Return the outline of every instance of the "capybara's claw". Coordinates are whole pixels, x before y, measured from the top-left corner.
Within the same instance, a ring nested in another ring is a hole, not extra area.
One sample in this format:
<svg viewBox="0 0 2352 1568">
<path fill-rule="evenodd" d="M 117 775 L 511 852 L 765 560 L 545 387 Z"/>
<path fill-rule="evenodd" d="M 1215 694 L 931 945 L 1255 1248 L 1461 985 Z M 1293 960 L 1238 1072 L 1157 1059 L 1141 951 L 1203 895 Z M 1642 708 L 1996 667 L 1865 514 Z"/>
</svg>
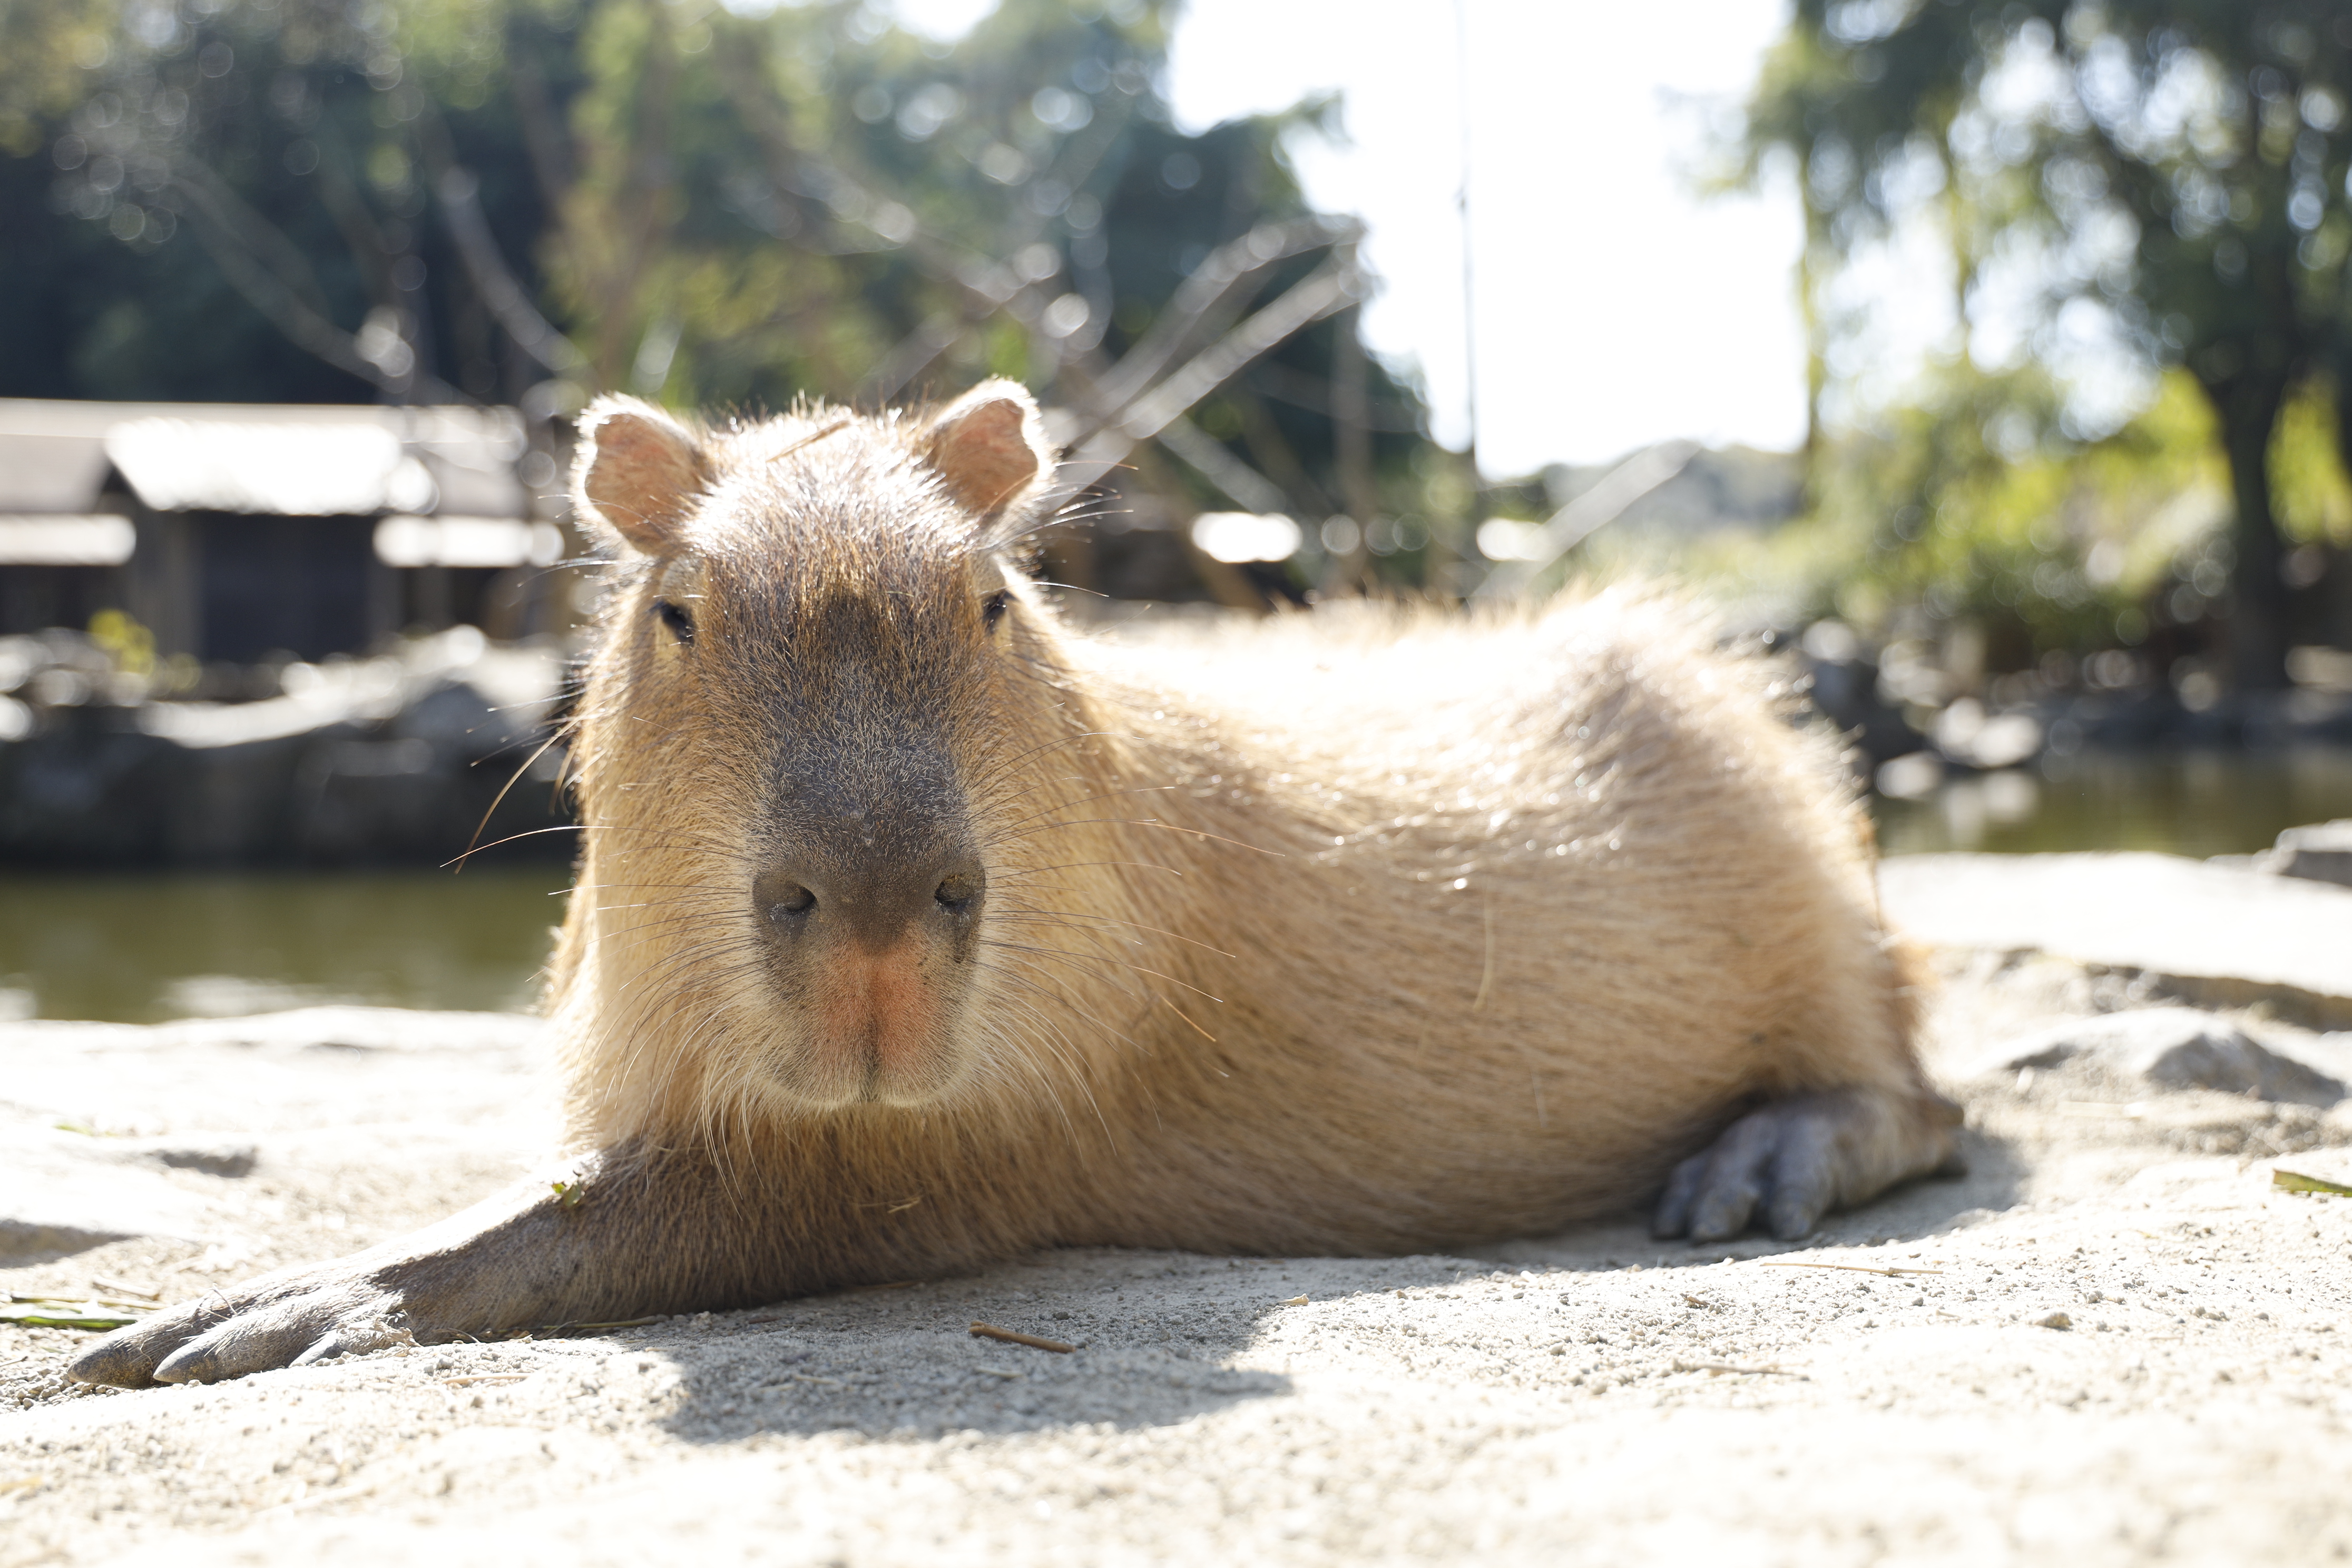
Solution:
<svg viewBox="0 0 2352 1568">
<path fill-rule="evenodd" d="M 332 1317 L 312 1298 L 299 1297 L 234 1316 L 179 1347 L 156 1366 L 152 1375 L 162 1383 L 206 1383 L 287 1366 L 331 1329 Z"/>
<path fill-rule="evenodd" d="M 109 1335 L 68 1364 L 68 1374 L 83 1383 L 142 1388 L 154 1384 L 205 1383 L 301 1363 L 352 1351 L 377 1348 L 406 1338 L 388 1319 L 393 1303 L 368 1279 L 331 1265 L 295 1278 L 256 1281 L 229 1294 L 216 1293 L 164 1310 Z"/>
<path fill-rule="evenodd" d="M 158 1356 L 135 1337 L 135 1327 L 112 1332 L 86 1350 L 68 1365 L 68 1375 L 80 1383 L 130 1388 L 151 1386 L 155 1381 L 152 1374 Z"/>
<path fill-rule="evenodd" d="M 1710 1148 L 1684 1161 L 1674 1170 L 1654 1214 L 1653 1233 L 1661 1239 L 1686 1237 L 1700 1244 L 1730 1239 L 1759 1221 L 1776 1238 L 1790 1242 L 1809 1236 L 1825 1214 L 1866 1201 L 1899 1182 L 1926 1175 L 1962 1173 L 1955 1145 L 1957 1114 L 1949 1103 L 1931 1095 L 1902 1097 L 1874 1089 L 1850 1089 L 1801 1095 L 1765 1105 L 1733 1122 Z"/>
<path fill-rule="evenodd" d="M 160 1381 L 156 1370 L 182 1348 L 236 1311 L 234 1302 L 216 1292 L 167 1308 L 106 1335 L 68 1365 L 68 1375 L 83 1383 L 133 1388 L 150 1386 Z"/>
</svg>

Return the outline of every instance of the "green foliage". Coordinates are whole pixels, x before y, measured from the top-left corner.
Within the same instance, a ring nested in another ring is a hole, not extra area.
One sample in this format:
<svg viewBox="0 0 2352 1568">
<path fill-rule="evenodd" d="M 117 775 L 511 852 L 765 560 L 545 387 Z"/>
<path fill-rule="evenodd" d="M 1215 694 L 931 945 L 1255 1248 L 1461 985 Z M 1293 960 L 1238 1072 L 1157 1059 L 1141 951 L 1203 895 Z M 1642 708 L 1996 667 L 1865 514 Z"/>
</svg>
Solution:
<svg viewBox="0 0 2352 1568">
<path fill-rule="evenodd" d="M 2167 595 L 2184 563 L 2210 544 L 2226 510 L 2227 477 L 2210 406 L 2184 373 L 2168 374 L 2150 407 L 2117 432 L 2087 443 L 2063 434 L 2061 394 L 2045 374 L 2031 367 L 1998 375 L 1947 364 L 1929 392 L 1872 431 L 1834 444 L 1816 468 L 1817 502 L 1808 517 L 1771 536 L 1727 536 L 1701 548 L 1691 568 L 1743 596 L 1760 597 L 1784 618 L 1837 616 L 1881 637 L 1917 610 L 1937 620 L 1968 619 L 1985 628 L 1992 649 L 2015 668 L 2054 649 L 2078 653 L 2141 643 L 2170 611 Z"/>
<path fill-rule="evenodd" d="M 2302 384 L 2283 408 L 2270 447 L 2269 468 L 2280 525 L 2287 538 L 2296 543 L 2330 542 L 2340 548 L 2352 547 L 2352 485 L 2346 480 L 2339 394 L 2334 382 L 2317 377 Z"/>
<path fill-rule="evenodd" d="M 2270 463 L 2282 412 L 2296 386 L 2352 370 L 2345 264 L 2352 248 L 2352 18 L 2337 0 L 2022 0 L 1998 9 L 1930 0 L 1801 0 L 1750 104 L 1746 156 L 1751 174 L 1776 153 L 1793 154 L 1808 212 L 1807 300 L 1815 329 L 1816 455 L 1819 400 L 1836 326 L 1827 321 L 1828 287 L 1858 247 L 1898 223 L 1935 222 L 1952 255 L 1957 304 L 1966 323 L 1990 275 L 2028 279 L 2053 328 L 2066 311 L 2107 323 L 2153 365 L 2179 365 L 2195 378 L 2227 458 L 2234 519 L 2233 674 L 2250 685 L 2283 682 L 2278 522 Z M 2036 456 L 2022 472 L 1996 474 L 1969 432 L 2068 423 L 2046 380 L 2024 372 L 1973 384 L 1928 387 L 1918 409 L 1896 418 L 1916 457 L 1863 467 L 1897 485 L 1920 484 L 1920 497 L 1878 496 L 1899 513 L 1904 507 L 1984 507 L 1964 530 L 1966 574 L 1942 584 L 1966 601 L 2014 578 L 2012 568 L 1988 569 L 2028 512 L 2084 485 L 2060 481 Z M 2274 476 L 2302 512 L 2326 513 L 2326 481 L 2314 468 Z M 1961 572 L 1939 526 L 1895 554 Z M 2294 451 L 2310 450 L 2316 426 L 2305 418 Z M 1843 479 L 1822 476 L 1824 502 Z"/>
<path fill-rule="evenodd" d="M 1889 431 L 1842 446 L 1830 464 L 1817 525 L 1861 542 L 1855 572 L 1839 586 L 1837 608 L 1848 614 L 1892 604 L 1919 604 L 1938 618 L 1966 616 L 1991 625 L 2013 624 L 2033 653 L 2138 642 L 2147 629 L 2142 605 L 2188 540 L 2170 535 L 2157 521 L 2181 495 L 2219 492 L 2222 479 L 2209 415 L 2185 378 L 2172 378 L 2153 407 L 2122 430 L 2096 443 L 2076 444 L 2063 434 L 2061 396 L 2045 374 L 2031 368 L 2003 375 L 1952 370 L 1932 400 L 1900 413 Z M 2211 511 L 2184 514 L 2210 522 Z"/>
</svg>

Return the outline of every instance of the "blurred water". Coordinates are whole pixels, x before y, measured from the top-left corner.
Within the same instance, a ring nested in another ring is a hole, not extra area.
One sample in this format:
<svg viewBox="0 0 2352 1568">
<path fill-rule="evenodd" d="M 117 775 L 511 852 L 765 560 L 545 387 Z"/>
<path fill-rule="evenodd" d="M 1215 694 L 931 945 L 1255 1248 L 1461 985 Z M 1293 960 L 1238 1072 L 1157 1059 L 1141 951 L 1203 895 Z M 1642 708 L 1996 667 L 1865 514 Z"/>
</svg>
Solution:
<svg viewBox="0 0 2352 1568">
<path fill-rule="evenodd" d="M 152 1022 L 184 1016 L 232 1016 L 327 1003 L 359 1003 L 421 1008 L 525 1010 L 535 1001 L 535 977 L 562 913 L 567 868 L 544 867 L 516 870 L 211 874 L 0 874 L 0 1016 Z"/>
<path fill-rule="evenodd" d="M 2352 816 L 2352 749 L 2311 748 L 2271 752 L 2213 752 L 2097 753 L 2047 758 L 2039 765 L 1953 780 L 1921 801 L 1873 798 L 1883 853 L 1890 855 L 1958 850 L 2008 853 L 2074 850 L 2158 850 L 2199 857 L 2251 853 L 2270 847 L 2281 829 Z"/>
<path fill-rule="evenodd" d="M 564 872 L 554 868 L 445 872 L 234 874 L 0 874 L 0 1016 L 147 1022 L 341 1002 L 429 1008 L 527 1010 L 563 905 Z M 2352 750 L 2278 753 L 2084 754 L 2049 766 L 1958 779 L 1924 801 L 1874 800 L 1884 852 L 2158 849 L 2202 857 L 2264 849 L 2284 826 L 2352 816 Z"/>
</svg>

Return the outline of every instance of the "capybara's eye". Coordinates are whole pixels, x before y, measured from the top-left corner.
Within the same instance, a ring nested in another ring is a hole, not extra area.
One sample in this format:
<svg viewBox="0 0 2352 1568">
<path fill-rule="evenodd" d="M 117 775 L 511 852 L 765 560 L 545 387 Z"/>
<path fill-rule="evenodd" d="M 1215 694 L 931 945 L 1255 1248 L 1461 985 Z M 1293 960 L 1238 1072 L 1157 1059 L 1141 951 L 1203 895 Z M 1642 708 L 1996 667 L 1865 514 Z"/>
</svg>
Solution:
<svg viewBox="0 0 2352 1568">
<path fill-rule="evenodd" d="M 666 600 L 656 600 L 654 606 L 655 614 L 672 633 L 682 645 L 691 645 L 695 636 L 695 626 L 691 616 L 681 607 Z"/>
<path fill-rule="evenodd" d="M 991 595 L 983 603 L 982 616 L 984 628 L 992 631 L 1003 618 L 1009 605 L 1010 600 L 1009 592 L 1000 591 Z"/>
</svg>

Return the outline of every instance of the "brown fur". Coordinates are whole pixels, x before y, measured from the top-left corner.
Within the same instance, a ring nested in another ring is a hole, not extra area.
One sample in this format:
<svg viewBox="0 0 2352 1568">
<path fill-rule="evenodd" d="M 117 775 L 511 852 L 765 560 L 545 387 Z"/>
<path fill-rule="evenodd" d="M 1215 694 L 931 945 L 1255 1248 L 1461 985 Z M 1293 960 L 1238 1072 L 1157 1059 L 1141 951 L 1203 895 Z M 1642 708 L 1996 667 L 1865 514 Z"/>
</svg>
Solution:
<svg viewBox="0 0 2352 1568">
<path fill-rule="evenodd" d="M 776 1090 L 763 1063 L 777 1047 L 740 909 L 764 746 L 758 649 L 714 682 L 663 671 L 646 604 L 662 575 L 646 569 L 614 594 L 579 731 L 579 795 L 592 831 L 551 994 L 567 1047 L 575 1146 L 708 1143 L 731 1162 L 909 1207 L 886 1226 L 905 1244 L 963 1250 L 981 1194 L 1008 1247 L 1065 1240 L 1270 1251 L 1404 1248 L 1539 1231 L 1632 1201 L 1746 1098 L 1862 1084 L 1916 1095 L 1906 988 L 1875 921 L 1862 818 L 1829 738 L 1787 721 L 1795 700 L 1784 669 L 1717 653 L 1708 628 L 1674 602 L 1615 592 L 1528 616 L 1464 620 L 1365 607 L 1128 647 L 1074 636 L 982 539 L 926 513 L 910 426 L 864 422 L 809 445 L 780 474 L 763 458 L 833 417 L 819 409 L 709 444 L 719 492 L 686 548 L 705 562 L 702 657 L 716 653 L 740 605 L 793 603 L 831 631 L 816 602 L 845 594 L 886 626 L 897 679 L 956 681 L 955 750 L 1000 899 L 940 1102 L 804 1109 Z M 1002 582 L 1020 598 L 998 655 L 953 610 Z M 916 693 L 882 687 L 870 719 L 888 727 Z"/>
<path fill-rule="evenodd" d="M 216 1376 L 366 1342 L 385 1320 L 433 1332 L 705 1307 L 971 1267 L 1037 1245 L 1106 1244 L 1281 1254 L 1412 1250 L 1541 1232 L 1636 1201 L 1745 1109 L 1777 1101 L 1820 1137 L 1822 1194 L 1794 1224 L 1946 1160 L 1952 1120 L 1914 1058 L 1912 991 L 1875 913 L 1867 830 L 1831 736 L 1799 721 L 1790 673 L 1771 660 L 1725 653 L 1702 616 L 1668 596 L 1611 590 L 1537 612 L 1460 616 L 1359 605 L 1187 636 L 1102 640 L 1072 631 L 1001 545 L 1031 523 L 1044 464 L 1024 483 L 1005 441 L 1042 444 L 1026 397 L 997 384 L 935 416 L 850 417 L 825 407 L 694 435 L 690 463 L 630 449 L 631 507 L 572 742 L 585 848 L 550 983 L 550 1013 L 562 1046 L 576 1213 L 530 1184 L 421 1238 L 271 1282 L 86 1361 L 85 1377 Z M 968 942 L 831 947 L 812 969 L 778 943 L 752 890 L 792 858 L 919 840 L 940 823 L 941 841 L 975 845 L 988 887 Z M 668 465 L 701 487 L 667 509 L 633 477 Z M 845 953 L 875 966 L 871 991 L 842 991 Z M 1727 1181 L 1700 1159 L 1677 1182 Z"/>
</svg>

